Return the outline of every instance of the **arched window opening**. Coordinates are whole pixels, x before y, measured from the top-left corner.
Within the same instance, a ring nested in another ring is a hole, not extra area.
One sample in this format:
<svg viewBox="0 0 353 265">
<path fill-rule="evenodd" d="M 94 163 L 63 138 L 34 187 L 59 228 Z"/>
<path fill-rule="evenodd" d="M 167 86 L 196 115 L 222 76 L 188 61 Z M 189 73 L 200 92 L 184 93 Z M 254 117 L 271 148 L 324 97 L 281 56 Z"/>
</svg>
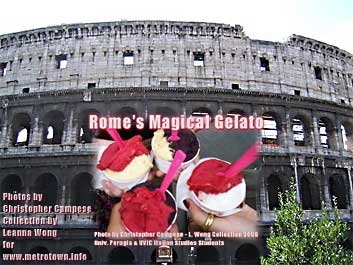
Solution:
<svg viewBox="0 0 353 265">
<path fill-rule="evenodd" d="M 155 114 L 162 115 L 162 116 L 171 117 L 176 115 L 176 114 L 173 109 L 172 109 L 168 107 L 162 106 L 163 107 L 158 107 Z"/>
<path fill-rule="evenodd" d="M 34 192 L 43 194 L 43 200 L 40 202 L 37 201 L 34 203 L 48 206 L 52 206 L 56 204 L 57 204 L 58 189 L 58 185 L 57 180 L 55 176 L 49 173 L 45 173 L 41 175 L 35 180 L 33 187 Z"/>
<path fill-rule="evenodd" d="M 269 210 L 273 210 L 277 208 L 279 208 L 279 197 L 278 199 L 279 193 L 283 193 L 283 191 L 282 184 L 279 178 L 275 175 L 270 175 L 267 182 L 268 197 L 269 205 Z"/>
<path fill-rule="evenodd" d="M 246 265 L 250 264 L 255 265 L 260 264 L 260 256 L 259 251 L 257 247 L 251 244 L 244 244 L 240 246 L 236 252 L 235 256 L 236 260 L 236 264 L 243 265 L 241 264 Z"/>
<path fill-rule="evenodd" d="M 277 146 L 279 145 L 278 136 L 278 128 L 277 123 L 273 117 L 269 115 L 264 114 L 263 116 L 264 122 L 264 127 L 262 131 L 262 140 L 263 144 Z"/>
<path fill-rule="evenodd" d="M 27 128 L 23 128 L 19 130 L 16 135 L 17 135 L 16 138 L 15 145 L 27 145 L 28 143 L 28 132 Z"/>
<path fill-rule="evenodd" d="M 320 193 L 319 184 L 318 184 L 315 176 L 313 175 L 306 175 L 301 178 L 301 196 L 302 208 L 305 210 L 317 210 L 321 209 Z"/>
<path fill-rule="evenodd" d="M 2 182 L 1 183 L 1 194 L 8 193 L 14 193 L 14 192 L 18 193 L 22 193 L 24 189 L 23 184 L 21 178 L 17 175 L 15 175 L 11 174 L 4 178 Z M 18 202 L 19 201 L 13 200 L 5 202 L 10 205 L 24 204 L 26 202 L 22 201 Z"/>
<path fill-rule="evenodd" d="M 131 138 L 136 135 L 140 134 L 141 130 L 138 130 L 136 127 L 136 122 L 133 118 L 134 114 L 136 118 L 138 116 L 139 116 L 134 108 L 130 107 L 124 107 L 120 109 L 119 109 L 117 113 L 117 116 L 124 117 L 130 117 L 132 121 L 131 128 L 129 129 L 122 129 L 118 130 L 120 135 L 123 140 L 126 140 Z M 148 126 L 145 126 L 145 128 L 147 127 L 148 129 Z"/>
<path fill-rule="evenodd" d="M 194 116 L 204 116 L 208 115 L 212 117 L 212 113 L 211 110 L 210 110 L 207 108 L 201 107 L 193 110 L 191 115 Z"/>
<path fill-rule="evenodd" d="M 329 178 L 329 189 L 331 201 L 332 205 L 334 205 L 333 201 L 335 197 L 336 198 L 337 206 L 338 209 L 347 209 L 348 205 L 347 201 L 347 196 L 348 194 L 345 187 L 346 187 L 343 177 L 339 175 L 334 175 Z"/>
<path fill-rule="evenodd" d="M 12 126 L 11 141 L 14 146 L 21 146 L 28 145 L 29 141 L 29 136 L 31 129 L 31 119 L 29 115 L 25 113 L 19 113 L 14 116 L 12 122 Z"/>
<path fill-rule="evenodd" d="M 52 126 L 49 126 L 47 129 L 46 134 L 46 138 L 48 142 L 52 142 L 54 134 L 54 130 Z"/>
<path fill-rule="evenodd" d="M 304 146 L 305 144 L 305 135 L 304 126 L 303 122 L 299 119 L 294 118 L 293 120 L 292 118 L 292 127 L 294 144 L 297 146 Z"/>
<path fill-rule="evenodd" d="M 43 129 L 44 127 L 43 142 L 45 144 L 61 144 L 62 142 L 63 133 L 64 127 L 64 115 L 61 111 L 53 110 L 55 111 L 51 111 L 45 115 L 43 125 L 44 123 Z"/>
<path fill-rule="evenodd" d="M 91 109 L 90 110 L 86 110 L 81 112 L 78 117 L 78 121 L 79 121 L 77 129 L 77 139 L 78 143 L 82 143 L 83 144 L 88 143 L 92 143 L 92 139 L 94 136 L 96 132 L 96 131 L 89 129 L 89 115 L 91 114 L 95 114 L 99 116 L 99 112 L 97 110 Z"/>
<path fill-rule="evenodd" d="M 108 258 L 108 262 L 112 263 L 113 264 L 126 264 L 124 265 L 130 264 L 134 264 L 135 260 L 135 259 L 134 255 L 132 251 L 126 247 L 116 247 L 109 253 Z"/>
<path fill-rule="evenodd" d="M 202 247 L 198 247 L 196 253 L 196 259 L 195 264 L 220 264 L 220 255 L 218 251 L 215 247 L 209 246 L 200 246 Z"/>
<path fill-rule="evenodd" d="M 73 178 L 71 185 L 71 205 L 87 205 L 94 206 L 97 197 L 92 186 L 92 176 L 88 173 L 80 173 Z"/>
<path fill-rule="evenodd" d="M 246 114 L 243 110 L 237 109 L 232 109 L 234 110 L 230 110 L 227 114 L 227 116 L 233 116 L 235 115 L 246 116 Z"/>
</svg>

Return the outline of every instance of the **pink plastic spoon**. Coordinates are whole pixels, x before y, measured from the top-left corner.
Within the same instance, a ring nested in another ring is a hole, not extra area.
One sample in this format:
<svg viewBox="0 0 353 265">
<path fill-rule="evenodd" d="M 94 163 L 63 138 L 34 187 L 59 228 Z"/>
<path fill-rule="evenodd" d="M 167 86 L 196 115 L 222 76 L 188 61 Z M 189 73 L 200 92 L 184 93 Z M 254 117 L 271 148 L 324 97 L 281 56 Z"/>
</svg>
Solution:
<svg viewBox="0 0 353 265">
<path fill-rule="evenodd" d="M 157 190 L 159 190 L 163 195 L 164 201 L 166 198 L 165 193 L 167 189 L 171 183 L 175 175 L 180 167 L 182 163 L 185 159 L 186 158 L 186 154 L 182 151 L 181 150 L 177 150 L 174 156 L 174 158 L 172 162 L 166 175 L 165 176 L 161 185 Z"/>
<path fill-rule="evenodd" d="M 121 148 L 124 146 L 124 142 L 117 131 L 115 129 L 111 129 L 107 128 L 106 130 L 112 138 L 112 139 L 118 143 L 120 149 Z"/>
<path fill-rule="evenodd" d="M 171 132 L 171 136 L 168 137 L 168 141 L 179 141 L 180 139 L 180 137 L 178 135 L 178 130 L 172 130 Z"/>
<path fill-rule="evenodd" d="M 224 172 L 219 172 L 218 171 L 217 176 L 225 176 L 230 178 L 237 175 L 244 169 L 254 162 L 258 157 L 259 150 L 261 143 L 262 142 L 256 142 L 253 146 L 248 149 L 237 161 L 230 165 L 226 171 Z"/>
</svg>

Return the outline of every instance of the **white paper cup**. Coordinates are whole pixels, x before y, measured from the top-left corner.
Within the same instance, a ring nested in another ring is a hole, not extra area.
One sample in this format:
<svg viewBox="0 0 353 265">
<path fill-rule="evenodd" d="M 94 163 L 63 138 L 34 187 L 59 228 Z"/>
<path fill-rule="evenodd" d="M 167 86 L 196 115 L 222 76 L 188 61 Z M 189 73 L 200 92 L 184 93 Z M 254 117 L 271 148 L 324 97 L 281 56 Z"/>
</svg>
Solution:
<svg viewBox="0 0 353 265">
<path fill-rule="evenodd" d="M 176 221 L 177 217 L 177 210 L 178 212 L 176 201 L 172 193 L 168 190 L 166 190 L 166 197 L 170 197 L 172 200 L 174 205 L 173 209 L 174 207 L 175 212 L 174 213 L 174 217 L 167 223 L 170 223 L 166 230 L 167 231 L 161 231 L 161 233 L 165 233 L 168 232 Z M 139 186 L 145 186 L 149 187 L 153 186 L 153 188 L 159 188 L 149 183 L 142 183 L 144 184 L 140 184 L 135 187 L 131 188 L 133 189 Z M 131 233 L 137 231 L 132 231 L 128 228 L 127 227 L 124 223 L 124 221 L 122 221 L 122 223 L 124 227 L 127 231 Z"/>
<path fill-rule="evenodd" d="M 130 189 L 135 186 L 139 184 L 147 181 L 150 170 L 148 170 L 140 176 L 137 176 L 136 178 L 125 181 L 114 178 L 113 178 L 107 174 L 102 170 L 96 169 L 95 176 L 94 184 L 93 186 L 97 189 L 102 189 L 101 181 L 104 179 L 109 180 L 116 186 L 122 189 Z M 97 155 L 97 159 L 96 164 L 98 164 L 103 153 L 107 146 L 100 146 L 98 149 Z"/>
<path fill-rule="evenodd" d="M 225 195 L 228 191 L 219 195 L 213 195 L 218 197 L 219 201 L 217 208 L 213 206 L 207 205 L 198 198 L 194 192 L 189 189 L 187 182 L 191 175 L 194 168 L 203 162 L 212 159 L 220 160 L 230 164 L 229 162 L 220 159 L 214 158 L 203 158 L 195 165 L 191 166 L 181 173 L 178 180 L 176 191 L 176 195 L 177 203 L 178 207 L 186 211 L 188 211 L 183 202 L 186 199 L 192 199 L 198 207 L 199 206 L 204 212 L 211 213 L 217 216 L 222 217 L 228 216 L 240 211 L 241 211 L 240 205 L 244 202 L 246 194 L 246 184 L 244 179 L 240 184 L 233 188 L 235 193 L 239 196 L 234 196 L 232 206 L 228 208 L 223 207 L 230 198 Z"/>
<path fill-rule="evenodd" d="M 156 155 L 155 154 L 153 150 L 154 142 L 154 138 L 152 138 L 151 146 L 152 146 L 151 156 L 153 157 L 155 164 L 158 168 L 158 169 L 164 173 L 167 173 L 171 164 L 171 161 L 164 160 L 160 158 Z M 198 140 L 199 139 L 197 139 L 199 147 L 197 152 L 195 156 L 193 158 L 188 161 L 182 163 L 180 167 L 181 170 L 184 170 L 193 164 L 193 163 L 199 155 L 200 149 L 200 144 Z"/>
</svg>

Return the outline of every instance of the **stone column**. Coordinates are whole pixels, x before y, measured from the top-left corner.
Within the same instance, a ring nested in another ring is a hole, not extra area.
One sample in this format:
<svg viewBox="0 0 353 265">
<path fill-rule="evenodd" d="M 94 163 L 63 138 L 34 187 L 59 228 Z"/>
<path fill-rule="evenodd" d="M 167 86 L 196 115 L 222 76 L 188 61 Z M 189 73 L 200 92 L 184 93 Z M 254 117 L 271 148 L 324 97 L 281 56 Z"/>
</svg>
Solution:
<svg viewBox="0 0 353 265">
<path fill-rule="evenodd" d="M 264 173 L 260 179 L 259 195 L 260 211 L 263 212 L 269 210 L 268 200 L 267 191 L 267 187 L 265 183 L 265 180 Z"/>
<path fill-rule="evenodd" d="M 217 114 L 222 115 L 223 115 L 223 110 L 222 105 L 219 101 L 218 105 L 218 109 Z"/>
<path fill-rule="evenodd" d="M 343 140 L 342 134 L 340 126 L 340 124 L 336 124 L 336 125 L 333 130 L 333 133 L 335 145 L 335 149 L 339 150 L 340 151 L 344 151 Z M 336 119 L 337 121 L 337 118 Z"/>
<path fill-rule="evenodd" d="M 322 185 L 320 180 L 320 184 L 321 184 L 320 190 L 322 190 L 323 199 L 322 197 L 320 201 L 324 200 L 325 204 L 328 209 L 332 209 L 331 199 L 329 189 L 329 183 L 327 173 L 326 175 L 325 160 L 322 158 L 317 158 L 317 165 L 322 168 L 321 169 L 322 176 L 324 180 L 324 182 Z"/>
<path fill-rule="evenodd" d="M 34 120 L 31 125 L 31 130 L 29 142 L 29 146 L 34 146 L 32 147 L 40 146 L 42 141 L 43 133 L 43 122 L 38 120 L 40 119 L 37 117 L 35 117 Z"/>
<path fill-rule="evenodd" d="M 314 146 L 317 148 L 321 148 L 321 146 L 319 130 L 317 118 L 314 115 L 313 117 L 313 127 L 312 125 L 313 129 L 314 141 Z"/>
<path fill-rule="evenodd" d="M 68 144 L 73 145 L 75 145 L 77 142 L 77 136 L 79 128 L 79 119 L 77 118 L 73 118 L 70 133 L 69 132 L 67 133 L 68 137 Z"/>
<path fill-rule="evenodd" d="M 291 158 L 291 165 L 293 166 L 295 178 L 296 192 L 297 196 L 296 197 L 297 202 L 301 205 L 300 196 L 299 182 L 298 167 L 297 160 L 296 156 L 292 157 Z"/>
<path fill-rule="evenodd" d="M 350 204 L 351 209 L 353 209 L 353 186 L 352 188 L 353 184 L 353 177 L 351 173 L 352 167 L 348 166 L 347 168 L 347 172 L 348 180 L 349 184 Z"/>
<path fill-rule="evenodd" d="M 282 124 L 277 124 L 278 140 L 279 145 L 284 147 L 288 148 L 289 146 L 288 132 L 287 121 L 284 121 L 280 123 Z"/>
<path fill-rule="evenodd" d="M 9 130 L 8 132 L 8 120 L 7 109 L 5 110 L 4 121 L 1 130 L 0 147 L 7 147 L 8 145 L 8 139 L 7 139 L 11 131 Z"/>
<path fill-rule="evenodd" d="M 76 141 L 74 141 L 76 138 L 76 132 L 74 129 L 75 126 L 74 121 L 74 112 L 71 108 L 71 111 L 68 112 L 69 117 L 65 119 L 65 124 L 63 134 L 63 143 L 64 145 L 68 145 L 75 144 Z M 73 131 L 75 131 L 75 133 L 73 136 Z"/>
<path fill-rule="evenodd" d="M 294 144 L 293 133 L 291 123 L 291 118 L 288 110 L 286 110 L 286 133 L 287 147 L 294 147 L 295 143 Z"/>
</svg>

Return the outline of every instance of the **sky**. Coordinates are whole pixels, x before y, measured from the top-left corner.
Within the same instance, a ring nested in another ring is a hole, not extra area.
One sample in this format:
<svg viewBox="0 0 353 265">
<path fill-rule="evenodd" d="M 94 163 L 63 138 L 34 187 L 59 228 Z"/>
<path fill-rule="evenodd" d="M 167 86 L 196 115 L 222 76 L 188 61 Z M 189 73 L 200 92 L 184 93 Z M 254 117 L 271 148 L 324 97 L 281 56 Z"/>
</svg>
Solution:
<svg viewBox="0 0 353 265">
<path fill-rule="evenodd" d="M 230 0 L 203 0 L 180 0 L 176 1 L 160 0 L 146 0 L 142 1 L 130 0 L 88 0 L 84 1 L 78 0 L 60 0 L 56 1 L 40 0 L 8 0 L 1 3 L 0 15 L 2 23 L 0 23 L 0 35 L 20 31 L 63 24 L 130 20 L 162 20 L 216 22 L 233 25 L 238 24 L 244 27 L 245 34 L 253 39 L 284 42 L 292 34 L 302 35 L 311 38 L 336 46 L 353 54 L 353 0 L 298 0 L 294 1 L 274 0 L 248 0 L 244 1 Z"/>
</svg>

